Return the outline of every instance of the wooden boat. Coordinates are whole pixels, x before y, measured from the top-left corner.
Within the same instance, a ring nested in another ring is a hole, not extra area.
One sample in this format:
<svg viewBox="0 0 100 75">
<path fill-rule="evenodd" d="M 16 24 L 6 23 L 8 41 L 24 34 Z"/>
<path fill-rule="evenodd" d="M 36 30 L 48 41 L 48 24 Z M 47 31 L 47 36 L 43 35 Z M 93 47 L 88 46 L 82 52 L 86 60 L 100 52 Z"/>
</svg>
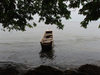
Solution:
<svg viewBox="0 0 100 75">
<path fill-rule="evenodd" d="M 42 49 L 43 50 L 52 50 L 53 46 L 53 31 L 49 30 L 47 31 L 45 31 L 44 35 L 41 41 L 40 42 Z"/>
</svg>

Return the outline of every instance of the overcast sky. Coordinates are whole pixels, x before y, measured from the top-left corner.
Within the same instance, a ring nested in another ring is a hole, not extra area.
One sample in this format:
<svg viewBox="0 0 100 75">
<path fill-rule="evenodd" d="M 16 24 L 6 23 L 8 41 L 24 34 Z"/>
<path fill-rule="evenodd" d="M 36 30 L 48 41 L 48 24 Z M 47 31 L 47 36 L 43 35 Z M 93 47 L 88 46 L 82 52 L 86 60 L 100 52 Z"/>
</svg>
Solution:
<svg viewBox="0 0 100 75">
<path fill-rule="evenodd" d="M 84 20 L 85 16 L 78 14 L 78 9 L 74 9 L 73 11 L 72 9 L 71 16 L 72 17 L 71 21 L 76 21 L 80 22 Z M 100 18 L 99 20 L 96 21 L 100 22 Z"/>
</svg>

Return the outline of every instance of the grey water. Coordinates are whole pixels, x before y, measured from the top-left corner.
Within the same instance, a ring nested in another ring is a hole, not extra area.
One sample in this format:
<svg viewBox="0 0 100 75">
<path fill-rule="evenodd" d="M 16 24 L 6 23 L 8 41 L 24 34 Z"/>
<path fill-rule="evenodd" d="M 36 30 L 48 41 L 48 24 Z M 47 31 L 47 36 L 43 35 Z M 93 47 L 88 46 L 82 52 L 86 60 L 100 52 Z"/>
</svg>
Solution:
<svg viewBox="0 0 100 75">
<path fill-rule="evenodd" d="M 84 64 L 93 64 L 100 65 L 100 28 L 99 30 L 97 26 L 100 24 L 98 22 L 94 22 L 90 23 L 87 29 L 80 27 L 80 22 L 74 21 L 66 21 L 64 22 L 65 26 L 63 30 L 61 30 L 57 29 L 55 25 L 49 25 L 49 26 L 42 23 L 39 23 L 37 27 L 35 27 L 32 29 L 27 28 L 25 32 L 17 31 L 10 31 L 12 32 L 4 31 L 0 30 L 0 61 L 5 61 L 5 62 L 9 61 L 18 63 L 22 63 L 29 66 L 35 67 L 41 65 L 48 65 L 56 67 L 63 68 L 61 69 L 77 67 Z M 53 30 L 54 42 L 54 46 L 53 50 L 46 52 L 41 52 L 41 48 L 40 41 L 44 33 L 47 29 Z"/>
</svg>

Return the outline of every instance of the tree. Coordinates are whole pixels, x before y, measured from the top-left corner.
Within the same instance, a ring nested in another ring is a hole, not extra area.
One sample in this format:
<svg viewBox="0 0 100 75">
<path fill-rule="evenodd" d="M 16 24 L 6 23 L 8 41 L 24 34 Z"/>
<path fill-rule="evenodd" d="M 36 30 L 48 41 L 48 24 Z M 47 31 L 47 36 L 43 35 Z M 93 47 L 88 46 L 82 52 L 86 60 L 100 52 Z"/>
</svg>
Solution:
<svg viewBox="0 0 100 75">
<path fill-rule="evenodd" d="M 2 24 L 3 28 L 7 28 L 8 30 L 12 30 L 12 29 L 25 31 L 25 27 L 27 27 L 27 26 L 31 28 L 34 26 L 36 26 L 36 23 L 34 21 L 34 15 L 36 15 L 36 13 L 39 17 L 39 22 L 42 21 L 46 24 L 53 24 L 58 25 L 56 26 L 60 29 L 63 29 L 64 25 L 62 24 L 62 20 L 60 19 L 65 18 L 67 20 L 71 18 L 70 16 L 71 10 L 70 12 L 70 8 L 79 8 L 79 14 L 84 15 L 85 17 L 83 21 L 82 20 L 81 25 L 85 28 L 87 28 L 88 23 L 91 21 L 98 20 L 100 17 L 100 0 L 0 0 L 0 23 Z M 32 25 L 28 22 L 31 20 L 33 21 L 33 25 Z M 82 6 L 82 8 L 79 7 Z"/>
</svg>

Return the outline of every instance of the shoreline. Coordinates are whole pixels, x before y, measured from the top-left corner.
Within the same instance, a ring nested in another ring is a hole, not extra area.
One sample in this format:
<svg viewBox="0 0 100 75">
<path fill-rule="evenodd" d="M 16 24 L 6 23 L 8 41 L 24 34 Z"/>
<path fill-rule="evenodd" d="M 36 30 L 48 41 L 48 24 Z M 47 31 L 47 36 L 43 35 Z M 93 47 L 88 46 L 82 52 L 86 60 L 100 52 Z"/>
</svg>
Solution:
<svg viewBox="0 0 100 75">
<path fill-rule="evenodd" d="M 85 64 L 80 66 L 76 68 L 72 68 L 64 70 L 64 71 L 57 68 L 46 65 L 41 65 L 34 68 L 32 66 L 31 68 L 26 66 L 27 65 L 21 64 L 20 64 L 12 62 L 0 62 L 0 75 L 100 75 L 100 66 L 99 66 L 92 64 Z"/>
</svg>

